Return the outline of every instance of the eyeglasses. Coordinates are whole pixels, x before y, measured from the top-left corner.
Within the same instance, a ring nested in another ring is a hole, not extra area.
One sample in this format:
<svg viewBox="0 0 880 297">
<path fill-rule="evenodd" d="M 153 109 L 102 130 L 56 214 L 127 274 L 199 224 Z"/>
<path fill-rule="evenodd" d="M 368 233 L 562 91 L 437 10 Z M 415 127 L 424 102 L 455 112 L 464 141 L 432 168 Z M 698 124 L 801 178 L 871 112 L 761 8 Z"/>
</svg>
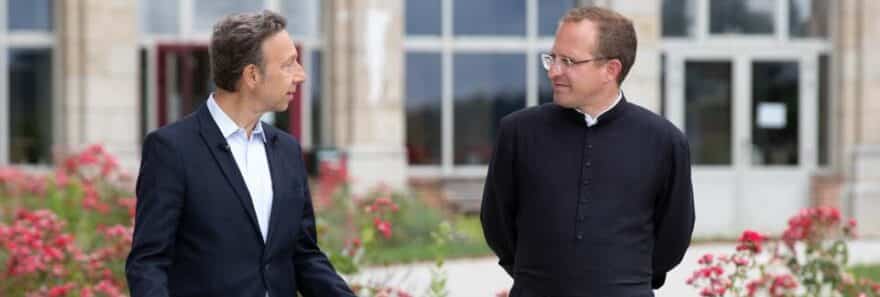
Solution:
<svg viewBox="0 0 880 297">
<path fill-rule="evenodd" d="M 571 58 L 567 57 L 561 57 L 554 54 L 546 53 L 542 53 L 540 57 L 543 67 L 546 71 L 550 71 L 550 70 L 554 64 L 560 64 L 563 70 L 565 70 L 579 64 L 592 62 L 594 61 L 616 59 L 612 57 L 597 57 L 592 59 L 588 59 L 577 61 Z"/>
</svg>

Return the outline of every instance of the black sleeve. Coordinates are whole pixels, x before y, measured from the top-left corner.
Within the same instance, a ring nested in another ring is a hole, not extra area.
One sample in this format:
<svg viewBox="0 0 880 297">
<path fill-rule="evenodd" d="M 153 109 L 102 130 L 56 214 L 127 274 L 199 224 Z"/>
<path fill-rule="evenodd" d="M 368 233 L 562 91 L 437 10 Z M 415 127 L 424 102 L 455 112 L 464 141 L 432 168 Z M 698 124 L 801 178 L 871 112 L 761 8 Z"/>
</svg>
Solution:
<svg viewBox="0 0 880 297">
<path fill-rule="evenodd" d="M 320 249 L 318 245 L 315 219 L 312 201 L 307 180 L 303 180 L 305 200 L 300 224 L 301 228 L 298 235 L 293 262 L 295 267 L 295 276 L 298 288 L 302 296 L 306 297 L 319 296 L 355 296 L 349 287 L 333 268 L 328 258 Z M 302 176 L 306 177 L 306 173 L 302 172 Z"/>
<path fill-rule="evenodd" d="M 694 202 L 691 175 L 689 147 L 686 139 L 681 135 L 676 142 L 672 150 L 671 159 L 671 166 L 666 179 L 665 191 L 656 200 L 654 219 L 655 229 L 655 239 L 653 259 L 653 274 L 652 287 L 656 289 L 661 287 L 665 281 L 666 273 L 680 263 L 690 243 L 695 220 Z"/>
<path fill-rule="evenodd" d="M 515 220 L 517 207 L 516 182 L 516 175 L 514 171 L 515 154 L 513 126 L 506 118 L 502 120 L 485 183 L 481 207 L 481 221 L 484 235 L 489 246 L 499 258 L 499 264 L 513 277 L 514 258 L 516 243 L 516 224 Z"/>
<path fill-rule="evenodd" d="M 162 297 L 169 296 L 167 270 L 172 261 L 174 244 L 180 215 L 184 200 L 185 184 L 182 164 L 179 156 L 166 141 L 155 134 L 149 134 L 144 141 L 142 159 L 136 186 L 136 194 L 137 200 L 132 247 L 125 266 L 126 276 L 132 297 Z"/>
</svg>

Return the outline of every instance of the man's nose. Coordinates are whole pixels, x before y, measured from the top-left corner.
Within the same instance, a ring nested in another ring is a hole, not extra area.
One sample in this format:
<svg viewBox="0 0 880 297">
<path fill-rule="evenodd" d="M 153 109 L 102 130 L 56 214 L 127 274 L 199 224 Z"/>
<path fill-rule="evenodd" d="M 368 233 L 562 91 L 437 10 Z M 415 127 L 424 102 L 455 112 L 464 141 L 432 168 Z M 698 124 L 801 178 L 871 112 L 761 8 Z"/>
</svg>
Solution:
<svg viewBox="0 0 880 297">
<path fill-rule="evenodd" d="M 552 63 L 547 71 L 548 78 L 553 79 L 562 75 L 562 66 L 558 63 Z"/>
<path fill-rule="evenodd" d="M 298 66 L 296 71 L 294 72 L 293 79 L 293 84 L 298 84 L 304 82 L 307 78 L 307 76 L 302 66 Z"/>
</svg>

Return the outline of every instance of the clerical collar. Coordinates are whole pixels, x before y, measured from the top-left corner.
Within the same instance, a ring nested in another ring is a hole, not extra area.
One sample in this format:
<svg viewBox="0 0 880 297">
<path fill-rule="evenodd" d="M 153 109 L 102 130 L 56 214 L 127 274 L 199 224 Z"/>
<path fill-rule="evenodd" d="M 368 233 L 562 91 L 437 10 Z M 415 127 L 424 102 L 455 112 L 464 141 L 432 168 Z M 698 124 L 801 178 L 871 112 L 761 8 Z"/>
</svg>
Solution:
<svg viewBox="0 0 880 297">
<path fill-rule="evenodd" d="M 575 110 L 583 115 L 586 123 L 589 128 L 597 124 L 600 117 L 607 112 L 614 108 L 623 98 L 623 94 L 621 90 L 619 90 L 618 96 L 614 102 L 614 103 L 609 106 L 604 110 L 598 114 L 595 118 L 588 114 L 589 113 L 584 112 L 577 108 L 574 108 Z"/>
</svg>

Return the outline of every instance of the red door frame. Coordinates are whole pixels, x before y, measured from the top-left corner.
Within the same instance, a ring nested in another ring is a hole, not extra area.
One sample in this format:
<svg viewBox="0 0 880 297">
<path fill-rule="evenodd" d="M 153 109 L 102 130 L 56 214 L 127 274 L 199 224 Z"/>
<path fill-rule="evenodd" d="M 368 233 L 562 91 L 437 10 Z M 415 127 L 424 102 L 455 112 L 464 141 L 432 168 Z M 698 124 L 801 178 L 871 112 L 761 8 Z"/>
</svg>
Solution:
<svg viewBox="0 0 880 297">
<path fill-rule="evenodd" d="M 169 123 L 168 114 L 168 100 L 167 96 L 168 78 L 165 76 L 166 72 L 166 62 L 170 54 L 186 54 L 195 51 L 208 51 L 208 45 L 200 43 L 161 43 L 156 45 L 157 56 L 156 63 L 156 71 L 155 75 L 157 88 L 156 92 L 157 108 L 158 126 L 161 127 Z M 302 84 L 299 84 L 287 111 L 289 120 L 289 124 L 288 128 L 291 134 L 299 140 L 302 141 Z M 180 87 L 182 95 L 182 99 L 186 101 L 192 100 L 193 82 L 191 75 L 183 75 Z M 299 64 L 302 64 L 302 45 L 296 44 L 297 51 L 301 54 L 297 57 Z M 187 62 L 183 64 L 184 66 L 184 71 L 192 71 L 192 63 Z"/>
</svg>

